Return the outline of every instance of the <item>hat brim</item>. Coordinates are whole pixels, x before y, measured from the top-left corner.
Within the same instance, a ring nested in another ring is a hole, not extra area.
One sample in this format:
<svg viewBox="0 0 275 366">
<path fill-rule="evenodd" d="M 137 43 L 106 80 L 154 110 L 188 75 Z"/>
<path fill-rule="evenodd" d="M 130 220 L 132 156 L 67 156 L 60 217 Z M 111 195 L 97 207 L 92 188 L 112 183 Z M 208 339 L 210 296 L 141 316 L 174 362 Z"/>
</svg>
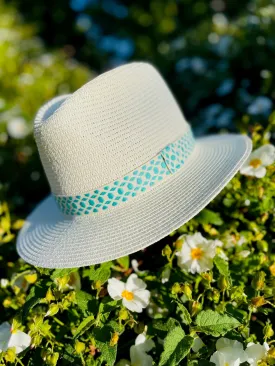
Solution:
<svg viewBox="0 0 275 366">
<path fill-rule="evenodd" d="M 245 136 L 232 134 L 211 136 L 197 139 L 194 152 L 179 171 L 168 178 L 159 185 L 133 199 L 103 213 L 66 218 L 59 210 L 51 195 L 41 202 L 29 216 L 19 234 L 17 241 L 17 250 L 20 256 L 27 262 L 36 266 L 48 268 L 71 268 L 97 264 L 125 256 L 142 249 L 158 241 L 188 221 L 204 208 L 222 189 L 238 171 L 250 153 L 252 147 L 251 140 Z"/>
</svg>

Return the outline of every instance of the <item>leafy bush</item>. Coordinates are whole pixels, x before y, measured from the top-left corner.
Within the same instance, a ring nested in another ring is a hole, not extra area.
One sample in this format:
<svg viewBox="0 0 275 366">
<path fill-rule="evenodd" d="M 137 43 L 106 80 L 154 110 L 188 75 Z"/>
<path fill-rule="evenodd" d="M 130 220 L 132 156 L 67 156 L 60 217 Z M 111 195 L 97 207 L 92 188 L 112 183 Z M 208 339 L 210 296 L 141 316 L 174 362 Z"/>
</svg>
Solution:
<svg viewBox="0 0 275 366">
<path fill-rule="evenodd" d="M 92 76 L 87 69 L 68 59 L 62 53 L 46 54 L 40 40 L 35 38 L 32 28 L 21 23 L 15 11 L 0 3 L 0 64 L 2 96 L 0 102 L 1 114 L 0 151 L 1 176 L 0 237 L 0 300 L 2 308 L 0 315 L 0 363 L 19 365 L 115 365 L 151 365 L 170 366 L 179 364 L 206 365 L 213 362 L 219 365 L 236 365 L 245 361 L 255 366 L 260 357 L 262 365 L 275 363 L 274 335 L 275 277 L 275 253 L 273 248 L 275 224 L 275 170 L 272 147 L 260 147 L 268 144 L 274 135 L 275 116 L 272 112 L 271 70 L 264 70 L 259 94 L 249 99 L 246 108 L 240 108 L 238 122 L 241 131 L 248 131 L 258 152 L 251 157 L 243 173 L 251 175 L 238 174 L 219 195 L 200 214 L 168 237 L 138 253 L 100 265 L 82 268 L 49 270 L 30 266 L 17 257 L 15 250 L 15 238 L 26 214 L 46 193 L 48 189 L 30 132 L 30 122 L 39 106 L 54 95 L 71 91 L 79 87 Z M 226 29 L 243 39 L 251 24 L 248 16 L 238 20 Z M 274 17 L 273 5 L 258 11 L 261 27 Z M 203 81 L 199 89 L 192 94 L 195 100 L 208 91 L 208 84 Z M 239 43 L 239 60 L 248 45 L 244 41 Z M 244 92 L 244 84 L 235 87 L 236 96 Z M 231 88 L 224 81 L 223 93 Z M 218 118 L 212 110 L 212 121 Z M 185 64 L 193 67 L 195 62 Z M 234 106 L 239 101 L 233 98 Z"/>
</svg>

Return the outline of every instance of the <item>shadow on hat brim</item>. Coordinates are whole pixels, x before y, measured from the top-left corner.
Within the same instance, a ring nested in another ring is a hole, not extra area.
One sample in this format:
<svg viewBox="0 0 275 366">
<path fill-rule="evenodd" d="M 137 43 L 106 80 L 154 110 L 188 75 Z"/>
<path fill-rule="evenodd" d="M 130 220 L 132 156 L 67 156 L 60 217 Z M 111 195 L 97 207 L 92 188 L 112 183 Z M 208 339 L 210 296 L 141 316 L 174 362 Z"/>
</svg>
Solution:
<svg viewBox="0 0 275 366">
<path fill-rule="evenodd" d="M 251 140 L 245 136 L 232 134 L 211 136 L 197 139 L 195 150 L 182 168 L 159 185 L 133 199 L 103 213 L 66 218 L 61 213 L 51 195 L 41 202 L 29 216 L 19 234 L 17 242 L 17 250 L 20 256 L 27 262 L 36 266 L 48 268 L 65 268 L 78 267 L 101 263 L 127 255 L 142 249 L 160 240 L 195 216 L 214 198 L 238 171 L 249 155 L 252 147 Z"/>
</svg>

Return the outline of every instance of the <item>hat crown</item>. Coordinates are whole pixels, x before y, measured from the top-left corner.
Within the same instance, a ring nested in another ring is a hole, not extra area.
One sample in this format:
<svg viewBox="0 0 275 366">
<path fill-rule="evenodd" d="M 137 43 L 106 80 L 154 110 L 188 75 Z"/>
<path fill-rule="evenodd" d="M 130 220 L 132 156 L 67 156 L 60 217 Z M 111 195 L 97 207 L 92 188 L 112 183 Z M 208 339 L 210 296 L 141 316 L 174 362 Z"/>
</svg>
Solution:
<svg viewBox="0 0 275 366">
<path fill-rule="evenodd" d="M 38 113 L 35 123 L 35 136 L 41 160 L 53 193 L 57 195 L 71 195 L 85 193 L 114 181 L 144 164 L 157 154 L 166 146 L 180 137 L 188 130 L 188 125 L 167 85 L 155 68 L 146 63 L 132 63 L 102 74 L 88 83 L 71 95 L 65 101 L 61 98 L 56 104 L 54 112 L 50 114 L 48 108 L 44 114 Z"/>
</svg>

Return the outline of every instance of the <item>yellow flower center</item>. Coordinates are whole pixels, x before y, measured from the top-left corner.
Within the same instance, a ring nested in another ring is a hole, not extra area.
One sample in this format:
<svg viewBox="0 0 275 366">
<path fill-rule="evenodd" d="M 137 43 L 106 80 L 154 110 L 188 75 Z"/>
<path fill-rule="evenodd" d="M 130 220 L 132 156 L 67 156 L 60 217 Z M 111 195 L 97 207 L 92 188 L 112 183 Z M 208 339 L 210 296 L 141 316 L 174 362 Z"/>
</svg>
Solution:
<svg viewBox="0 0 275 366">
<path fill-rule="evenodd" d="M 200 248 L 195 248 L 191 250 L 191 256 L 193 260 L 198 260 L 202 257 L 203 253 L 203 250 Z"/>
<path fill-rule="evenodd" d="M 122 297 L 129 301 L 132 301 L 134 299 L 134 295 L 133 292 L 132 292 L 125 290 L 124 290 L 121 295 Z"/>
<path fill-rule="evenodd" d="M 254 168 L 258 168 L 262 163 L 262 161 L 260 159 L 256 158 L 254 159 L 252 159 L 249 164 L 251 166 Z"/>
<path fill-rule="evenodd" d="M 227 362 L 223 365 L 225 366 L 229 366 L 229 363 Z"/>
</svg>

